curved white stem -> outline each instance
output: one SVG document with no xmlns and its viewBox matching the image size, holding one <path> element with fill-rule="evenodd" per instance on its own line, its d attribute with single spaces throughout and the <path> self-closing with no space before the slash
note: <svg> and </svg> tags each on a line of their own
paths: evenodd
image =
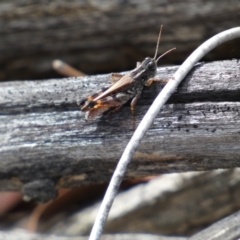
<svg viewBox="0 0 240 240">
<path fill-rule="evenodd" d="M 100 208 L 90 235 L 89 240 L 96 240 L 100 239 L 103 228 L 109 212 L 115 197 L 118 191 L 119 186 L 123 178 L 126 171 L 127 167 L 130 162 L 135 151 L 143 137 L 161 108 L 166 102 L 175 90 L 182 80 L 189 72 L 199 60 L 214 48 L 227 41 L 240 37 L 240 27 L 236 27 L 218 34 L 206 41 L 193 52 L 178 69 L 171 80 L 168 82 L 164 88 L 159 94 L 152 104 L 142 120 L 133 135 L 124 151 L 110 182 L 110 183 Z"/>
</svg>

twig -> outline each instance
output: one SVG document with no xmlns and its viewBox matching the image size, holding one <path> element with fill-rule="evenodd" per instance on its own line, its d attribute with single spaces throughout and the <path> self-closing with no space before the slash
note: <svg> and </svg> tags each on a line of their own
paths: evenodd
<svg viewBox="0 0 240 240">
<path fill-rule="evenodd" d="M 68 76 L 78 77 L 79 76 L 84 76 L 86 75 L 82 72 L 78 70 L 64 62 L 60 60 L 55 60 L 52 62 L 52 66 L 54 70 L 63 75 Z"/>
<path fill-rule="evenodd" d="M 130 162 L 135 151 L 143 137 L 161 108 L 166 102 L 177 87 L 183 79 L 200 59 L 204 56 L 210 51 L 221 44 L 227 41 L 240 37 L 240 27 L 236 27 L 218 34 L 206 41 L 191 54 L 179 68 L 174 75 L 159 94 L 147 112 L 137 128 L 124 151 L 110 182 L 109 186 L 107 190 L 97 216 L 89 238 L 89 240 L 96 240 L 100 239 L 103 228 L 112 204 L 117 193 L 121 182 L 123 178 L 126 171 L 127 167 Z"/>
</svg>

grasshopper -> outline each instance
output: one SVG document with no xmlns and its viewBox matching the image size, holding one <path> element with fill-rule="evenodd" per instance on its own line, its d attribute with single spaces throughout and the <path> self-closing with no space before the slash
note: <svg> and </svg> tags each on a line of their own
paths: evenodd
<svg viewBox="0 0 240 240">
<path fill-rule="evenodd" d="M 119 109 L 122 105 L 131 100 L 131 111 L 134 116 L 134 109 L 137 102 L 141 95 L 144 86 L 150 86 L 153 81 L 164 81 L 159 79 L 154 78 L 156 74 L 157 70 L 157 61 L 165 55 L 175 49 L 175 47 L 167 51 L 163 54 L 157 58 L 158 49 L 161 36 L 162 28 L 161 25 L 154 57 L 154 58 L 147 57 L 142 63 L 137 63 L 137 67 L 131 71 L 123 75 L 116 73 L 111 74 L 112 79 L 118 79 L 118 81 L 112 85 L 94 94 L 87 97 L 80 102 L 80 110 L 87 113 L 85 116 L 86 120 L 90 120 L 100 115 L 106 111 L 111 110 L 115 111 Z"/>
</svg>

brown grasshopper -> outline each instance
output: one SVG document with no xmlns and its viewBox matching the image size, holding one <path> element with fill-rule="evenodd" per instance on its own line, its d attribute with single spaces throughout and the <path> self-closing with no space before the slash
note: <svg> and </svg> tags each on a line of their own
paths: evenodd
<svg viewBox="0 0 240 240">
<path fill-rule="evenodd" d="M 111 86 L 106 88 L 99 92 L 89 96 L 80 102 L 80 110 L 86 113 L 85 117 L 88 121 L 92 119 L 108 110 L 118 110 L 120 107 L 131 99 L 131 110 L 134 115 L 134 108 L 137 102 L 141 95 L 144 86 L 150 86 L 153 81 L 164 81 L 159 79 L 154 78 L 156 74 L 157 70 L 157 64 L 158 60 L 171 51 L 175 49 L 175 48 L 169 50 L 157 58 L 158 49 L 161 35 L 162 27 L 161 25 L 154 58 L 147 57 L 142 63 L 137 63 L 137 67 L 124 75 L 112 73 L 112 79 L 118 79 L 118 81 Z"/>
</svg>

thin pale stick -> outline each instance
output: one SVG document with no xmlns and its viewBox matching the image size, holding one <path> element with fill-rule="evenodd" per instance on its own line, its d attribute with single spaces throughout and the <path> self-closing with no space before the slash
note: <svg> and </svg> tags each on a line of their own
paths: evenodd
<svg viewBox="0 0 240 240">
<path fill-rule="evenodd" d="M 73 77 L 81 76 L 85 76 L 86 75 L 82 72 L 76 69 L 71 66 L 60 60 L 54 60 L 52 64 L 53 69 L 59 73 L 66 76 Z"/>
<path fill-rule="evenodd" d="M 99 240 L 101 236 L 102 231 L 109 212 L 113 202 L 128 166 L 136 149 L 141 141 L 143 137 L 162 107 L 166 102 L 175 90 L 182 80 L 185 77 L 198 61 L 210 51 L 225 42 L 240 37 L 240 27 L 236 27 L 218 34 L 206 41 L 191 54 L 179 68 L 174 75 L 159 94 L 152 104 L 137 128 L 124 151 L 111 180 L 103 200 L 99 210 L 93 227 L 90 235 L 89 240 Z"/>
</svg>

